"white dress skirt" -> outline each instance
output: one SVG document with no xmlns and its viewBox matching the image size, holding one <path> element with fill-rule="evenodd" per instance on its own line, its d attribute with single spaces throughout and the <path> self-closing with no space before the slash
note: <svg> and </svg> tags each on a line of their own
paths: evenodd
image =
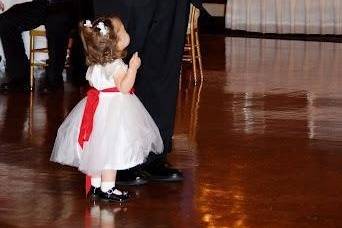
<svg viewBox="0 0 342 228">
<path fill-rule="evenodd" d="M 51 157 L 51 161 L 57 162 L 63 164 L 77 167 L 82 172 L 91 176 L 101 174 L 102 170 L 107 169 L 122 170 L 130 168 L 140 164 L 144 162 L 150 152 L 161 153 L 163 149 L 163 143 L 158 128 L 149 114 L 138 98 L 133 94 L 125 94 L 118 92 L 100 92 L 98 105 L 94 115 L 93 128 L 89 140 L 84 143 L 83 148 L 79 145 L 78 140 L 82 119 L 87 99 L 86 97 L 77 104 L 63 122 L 58 131 Z M 127 66 L 120 59 L 104 66 L 98 65 L 89 67 L 87 74 L 87 79 L 92 86 L 99 90 L 115 87 L 114 78 L 118 70 L 127 70 Z"/>
</svg>

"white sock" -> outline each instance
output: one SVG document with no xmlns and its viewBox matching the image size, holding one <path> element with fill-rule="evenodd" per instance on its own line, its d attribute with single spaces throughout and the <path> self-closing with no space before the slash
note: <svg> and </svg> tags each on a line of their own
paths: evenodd
<svg viewBox="0 0 342 228">
<path fill-rule="evenodd" d="M 102 187 L 101 186 L 101 177 L 92 177 L 91 180 L 91 185 L 96 188 Z"/>
<path fill-rule="evenodd" d="M 113 188 L 114 186 L 115 188 L 115 182 L 102 182 L 101 184 L 101 188 L 102 192 L 106 192 Z"/>
</svg>

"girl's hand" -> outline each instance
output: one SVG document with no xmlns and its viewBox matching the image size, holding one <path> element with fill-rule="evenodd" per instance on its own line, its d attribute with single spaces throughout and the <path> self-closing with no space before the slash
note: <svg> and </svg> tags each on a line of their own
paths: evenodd
<svg viewBox="0 0 342 228">
<path fill-rule="evenodd" d="M 5 7 L 4 8 L 4 4 L 1 0 L 0 3 L 0 11 L 4 11 Z"/>
<path fill-rule="evenodd" d="M 141 65 L 141 60 L 139 56 L 138 57 L 138 52 L 134 53 L 134 54 L 130 60 L 129 65 L 129 67 L 134 69 L 137 70 Z"/>
</svg>

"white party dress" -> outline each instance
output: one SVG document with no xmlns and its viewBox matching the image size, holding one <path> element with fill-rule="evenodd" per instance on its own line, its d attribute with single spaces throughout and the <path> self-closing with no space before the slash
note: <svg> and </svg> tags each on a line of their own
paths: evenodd
<svg viewBox="0 0 342 228">
<path fill-rule="evenodd" d="M 118 59 L 105 65 L 94 65 L 89 67 L 87 72 L 86 77 L 90 85 L 99 91 L 99 102 L 93 117 L 93 127 L 88 141 L 84 142 L 83 148 L 78 141 L 82 120 L 87 100 L 87 96 L 77 104 L 63 122 L 58 131 L 54 146 L 50 160 L 56 162 L 66 165 L 75 166 L 82 172 L 91 176 L 101 174 L 101 171 L 105 169 L 124 170 L 135 166 L 144 162 L 150 152 L 161 153 L 163 149 L 163 143 L 158 128 L 145 108 L 138 98 L 133 94 L 124 94 L 120 92 L 101 92 L 101 90 L 115 87 L 114 79 L 119 71 L 127 71 L 127 65 L 120 59 Z"/>
</svg>

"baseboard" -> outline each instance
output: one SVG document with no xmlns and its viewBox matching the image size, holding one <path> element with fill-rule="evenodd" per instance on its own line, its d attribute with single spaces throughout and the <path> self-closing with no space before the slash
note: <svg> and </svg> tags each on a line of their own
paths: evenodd
<svg viewBox="0 0 342 228">
<path fill-rule="evenodd" d="M 325 42 L 329 42 L 342 43 L 342 35 L 331 35 L 309 34 L 284 34 L 266 33 L 250 32 L 239 30 L 235 30 L 225 29 L 224 35 L 228 37 L 242 37 L 253 38 L 274 39 L 293 40 L 310 41 Z"/>
<path fill-rule="evenodd" d="M 239 30 L 233 30 L 225 28 L 225 17 L 215 17 L 208 15 L 210 14 L 202 14 L 199 20 L 200 26 L 200 33 L 203 34 L 221 35 L 229 37 L 241 37 L 254 38 L 273 39 L 296 40 L 308 41 L 329 42 L 342 43 L 342 35 L 331 35 L 309 34 L 284 34 L 266 33 L 250 32 Z"/>
</svg>

